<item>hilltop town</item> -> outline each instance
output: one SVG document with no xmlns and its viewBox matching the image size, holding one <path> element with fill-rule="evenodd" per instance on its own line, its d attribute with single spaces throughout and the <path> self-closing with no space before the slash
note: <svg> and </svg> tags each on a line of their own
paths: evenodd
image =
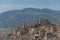
<svg viewBox="0 0 60 40">
<path fill-rule="evenodd" d="M 19 28 L 21 27 L 18 27 L 11 32 L 9 33 L 5 36 L 0 37 L 0 40 L 60 40 L 60 24 L 52 24 L 51 21 L 50 21 L 47 19 L 38 19 L 36 23 L 31 25 L 27 25 L 26 27 L 25 22 L 23 26 L 24 27 Z"/>
</svg>

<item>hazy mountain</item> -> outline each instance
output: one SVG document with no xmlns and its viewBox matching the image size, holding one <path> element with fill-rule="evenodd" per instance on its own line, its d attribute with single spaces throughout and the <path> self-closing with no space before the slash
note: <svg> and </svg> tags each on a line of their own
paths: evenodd
<svg viewBox="0 0 60 40">
<path fill-rule="evenodd" d="M 30 8 L 25 8 L 21 10 L 13 10 L 1 13 L 0 16 L 0 27 L 13 27 L 20 26 L 24 23 L 22 22 L 26 22 L 27 24 L 31 24 L 36 22 L 37 19 L 42 18 L 47 18 L 53 22 L 51 23 L 55 23 L 60 22 L 60 11 L 52 10 L 46 8 L 42 9 Z"/>
</svg>

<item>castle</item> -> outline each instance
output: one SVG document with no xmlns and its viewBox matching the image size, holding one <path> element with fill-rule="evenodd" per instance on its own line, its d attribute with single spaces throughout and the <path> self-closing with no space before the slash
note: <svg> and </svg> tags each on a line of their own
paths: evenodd
<svg viewBox="0 0 60 40">
<path fill-rule="evenodd" d="M 18 27 L 11 32 L 7 34 L 7 37 L 1 37 L 0 40 L 60 40 L 60 24 L 51 24 L 51 22 L 47 19 L 38 19 L 36 23 L 31 25 L 26 26 L 24 22 L 24 25 L 23 26 L 25 27 L 21 28 Z"/>
</svg>

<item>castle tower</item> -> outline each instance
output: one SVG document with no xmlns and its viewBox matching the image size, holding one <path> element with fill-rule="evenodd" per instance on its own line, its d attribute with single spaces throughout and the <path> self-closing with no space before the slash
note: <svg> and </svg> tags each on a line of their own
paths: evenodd
<svg viewBox="0 0 60 40">
<path fill-rule="evenodd" d="M 37 24 L 40 24 L 40 19 L 38 19 L 37 22 Z"/>
<path fill-rule="evenodd" d="M 22 24 L 22 28 L 25 28 L 26 24 L 25 22 Z"/>
<path fill-rule="evenodd" d="M 39 24 L 43 26 L 46 25 L 50 25 L 51 24 L 49 20 L 47 19 L 38 19 L 37 22 L 37 24 Z"/>
</svg>

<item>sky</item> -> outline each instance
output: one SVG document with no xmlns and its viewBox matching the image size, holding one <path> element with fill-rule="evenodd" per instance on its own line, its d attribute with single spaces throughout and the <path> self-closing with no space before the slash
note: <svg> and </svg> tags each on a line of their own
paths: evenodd
<svg viewBox="0 0 60 40">
<path fill-rule="evenodd" d="M 60 0 L 0 0 L 0 12 L 2 12 L 10 10 L 20 10 L 24 8 L 36 8 L 41 9 L 46 8 L 54 10 L 60 10 Z"/>
</svg>

